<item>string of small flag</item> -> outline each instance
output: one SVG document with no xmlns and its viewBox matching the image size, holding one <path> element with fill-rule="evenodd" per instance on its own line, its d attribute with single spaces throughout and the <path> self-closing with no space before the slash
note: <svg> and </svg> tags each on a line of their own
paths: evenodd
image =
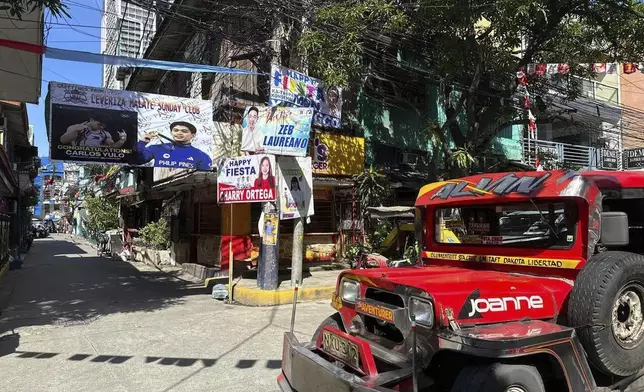
<svg viewBox="0 0 644 392">
<path fill-rule="evenodd" d="M 533 114 L 530 107 L 531 105 L 530 95 L 527 86 L 528 79 L 524 67 L 520 67 L 520 68 L 516 75 L 517 80 L 518 90 L 524 94 L 524 101 L 523 105 L 525 110 L 528 121 L 528 140 L 537 140 L 537 131 L 536 118 Z M 538 152 L 538 148 L 535 144 L 535 167 L 537 167 L 537 170 L 541 170 Z"/>
<path fill-rule="evenodd" d="M 644 73 L 644 62 L 630 62 L 618 63 L 615 62 L 611 63 L 581 63 L 576 65 L 582 69 L 591 70 L 598 74 L 617 74 L 621 64 L 622 73 L 627 74 L 638 72 Z M 568 74 L 570 71 L 570 65 L 566 63 L 530 63 L 525 66 L 524 71 L 528 76 L 538 75 L 536 76 L 559 74 Z"/>
</svg>

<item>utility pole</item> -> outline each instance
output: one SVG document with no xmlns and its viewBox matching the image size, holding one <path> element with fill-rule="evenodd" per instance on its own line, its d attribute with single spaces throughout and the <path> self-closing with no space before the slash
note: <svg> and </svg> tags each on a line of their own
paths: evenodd
<svg viewBox="0 0 644 392">
<path fill-rule="evenodd" d="M 279 196 L 275 203 L 267 202 L 262 204 L 262 211 L 264 218 L 259 229 L 263 234 L 260 241 L 260 259 L 258 263 L 258 274 L 257 283 L 261 290 L 274 290 L 278 288 L 279 258 Z M 274 18 L 273 35 L 271 41 L 271 45 L 273 56 L 272 63 L 279 64 L 281 59 L 282 50 L 282 42 L 284 38 L 284 26 L 283 21 L 278 14 Z M 267 237 L 266 226 L 267 221 L 276 222 L 276 227 L 272 228 L 275 232 L 268 233 L 270 237 Z M 271 77 L 269 76 L 268 84 L 270 90 Z M 276 191 L 279 195 L 279 190 L 276 186 Z M 276 215 L 277 219 L 273 219 Z"/>
<path fill-rule="evenodd" d="M 298 217 L 294 225 L 292 247 L 291 285 L 294 286 L 299 283 L 303 285 L 302 273 L 303 265 L 303 252 L 304 221 L 305 217 Z M 303 32 L 309 29 L 310 14 L 313 5 L 311 0 L 303 0 L 304 12 L 302 19 L 302 32 Z M 300 57 L 301 63 L 300 67 L 302 73 L 308 75 L 308 54 L 304 51 Z M 307 213 L 304 211 L 300 211 L 300 213 Z M 311 183 L 311 192 L 313 191 Z"/>
</svg>

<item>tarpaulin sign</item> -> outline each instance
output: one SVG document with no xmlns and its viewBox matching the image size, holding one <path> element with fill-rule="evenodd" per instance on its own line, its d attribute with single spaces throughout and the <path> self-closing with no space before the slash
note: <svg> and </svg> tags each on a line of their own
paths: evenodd
<svg viewBox="0 0 644 392">
<path fill-rule="evenodd" d="M 252 106 L 246 108 L 242 128 L 242 151 L 291 156 L 306 156 L 308 151 L 313 109 L 308 108 L 271 107 Z"/>
<path fill-rule="evenodd" d="M 320 126 L 337 128 L 341 128 L 342 94 L 342 89 L 334 86 L 325 86 L 324 82 L 288 68 L 273 64 L 271 70 L 270 105 L 273 106 L 285 103 L 295 106 L 302 107 L 309 107 L 314 109 L 313 124 Z"/>
<path fill-rule="evenodd" d="M 312 174 L 311 157 L 278 157 L 277 161 L 278 165 L 280 190 L 279 194 L 280 200 L 280 220 L 303 218 L 314 215 L 314 207 L 312 191 L 313 187 Z"/>
<path fill-rule="evenodd" d="M 210 171 L 213 166 L 213 138 L 212 105 L 210 101 L 175 97 L 121 90 L 113 90 L 54 82 L 49 83 L 50 106 L 50 158 L 56 160 L 116 164 L 146 167 L 156 167 Z"/>
<path fill-rule="evenodd" d="M 275 157 L 271 155 L 251 155 L 249 156 L 230 158 L 224 160 L 219 170 L 217 180 L 217 199 L 219 203 L 239 203 L 276 201 L 276 192 L 277 178 L 275 172 Z"/>
</svg>

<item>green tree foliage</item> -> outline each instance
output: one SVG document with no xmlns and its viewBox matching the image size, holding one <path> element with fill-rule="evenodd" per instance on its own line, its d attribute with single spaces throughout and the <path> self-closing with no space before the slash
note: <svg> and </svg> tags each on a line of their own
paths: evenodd
<svg viewBox="0 0 644 392">
<path fill-rule="evenodd" d="M 118 228 L 119 226 L 118 205 L 115 199 L 108 199 L 100 197 L 88 196 L 85 199 L 84 204 L 87 211 L 88 220 L 85 225 L 90 233 L 94 233 Z"/>
<path fill-rule="evenodd" d="M 0 0 L 0 11 L 8 11 L 9 15 L 18 19 L 22 19 L 22 14 L 32 12 L 39 7 L 45 8 L 49 10 L 53 16 L 65 16 L 70 17 L 67 11 L 67 6 L 60 0 Z"/>
<path fill-rule="evenodd" d="M 163 217 L 157 221 L 149 223 L 139 231 L 140 237 L 144 244 L 153 248 L 154 249 L 167 249 L 169 244 L 170 229 L 167 222 Z"/>
<path fill-rule="evenodd" d="M 359 175 L 355 177 L 355 179 L 357 194 L 360 204 L 361 217 L 365 217 L 367 211 L 367 207 L 375 207 L 382 206 L 383 203 L 390 194 L 390 190 L 388 180 L 384 174 L 380 173 L 372 166 Z"/>
<path fill-rule="evenodd" d="M 530 77 L 529 88 L 532 97 L 541 96 L 545 101 L 537 103 L 536 114 L 541 121 L 562 113 L 551 104 L 545 91 L 557 89 L 566 100 L 579 97 L 581 82 L 576 76 L 592 77 L 592 70 L 574 65 L 599 62 L 639 61 L 644 57 L 644 40 L 639 39 L 644 28 L 644 5 L 637 0 L 591 2 L 576 0 L 504 0 L 491 2 L 486 0 L 447 0 L 440 2 L 433 0 L 368 0 L 364 1 L 342 0 L 318 3 L 310 29 L 303 32 L 298 43 L 299 49 L 309 54 L 311 73 L 331 83 L 346 87 L 364 87 L 374 80 L 387 84 L 399 100 L 403 101 L 413 82 L 421 86 L 429 82 L 443 86 L 439 100 L 447 115 L 447 120 L 428 129 L 438 140 L 449 164 L 455 168 L 467 170 L 476 158 L 485 154 L 495 136 L 509 125 L 527 123 L 522 107 L 511 100 L 517 91 L 516 73 L 520 67 L 534 62 L 571 64 L 570 74 Z M 416 108 L 421 114 L 427 107 Z M 406 102 L 414 108 L 415 102 Z"/>
</svg>

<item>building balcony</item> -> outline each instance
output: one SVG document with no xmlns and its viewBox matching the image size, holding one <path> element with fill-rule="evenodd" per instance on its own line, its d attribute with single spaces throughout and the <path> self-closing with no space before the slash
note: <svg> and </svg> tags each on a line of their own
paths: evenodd
<svg viewBox="0 0 644 392">
<path fill-rule="evenodd" d="M 563 143 L 553 141 L 537 140 L 524 138 L 522 142 L 524 162 L 532 165 L 536 164 L 537 156 L 544 169 L 564 168 L 577 169 L 604 170 L 618 170 L 622 169 L 622 152 L 616 149 L 600 148 Z"/>
</svg>

